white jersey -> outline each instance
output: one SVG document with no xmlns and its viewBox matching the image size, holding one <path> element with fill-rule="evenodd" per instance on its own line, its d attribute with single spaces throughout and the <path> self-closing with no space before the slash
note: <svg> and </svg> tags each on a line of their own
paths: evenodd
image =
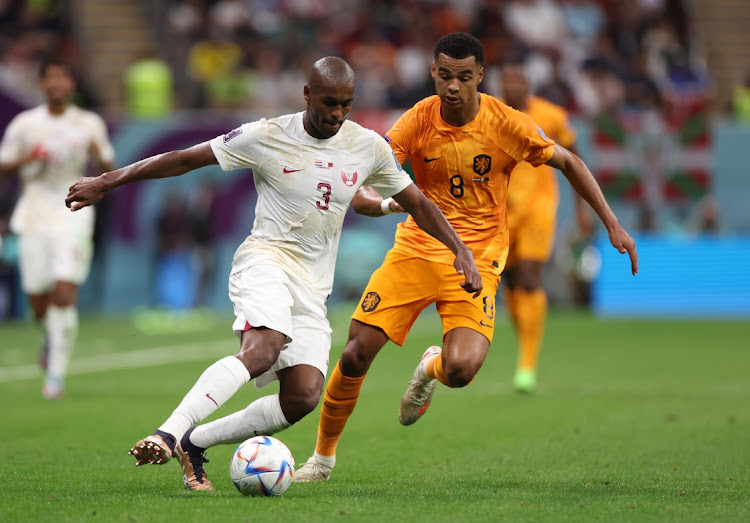
<svg viewBox="0 0 750 523">
<path fill-rule="evenodd" d="M 0 163 L 14 162 L 29 154 L 34 147 L 41 147 L 48 153 L 47 159 L 31 161 L 19 169 L 23 189 L 10 222 L 10 229 L 17 234 L 58 233 L 92 234 L 93 230 L 94 212 L 91 206 L 73 213 L 67 208 L 64 201 L 72 184 L 84 175 L 92 143 L 97 144 L 102 161 L 114 161 L 114 150 L 108 138 L 104 121 L 96 114 L 71 105 L 60 116 L 49 113 L 48 107 L 44 104 L 19 114 L 11 121 L 0 144 Z"/>
<path fill-rule="evenodd" d="M 402 169 L 385 140 L 376 133 L 350 121 L 345 121 L 335 136 L 328 139 L 315 139 L 303 127 L 303 112 L 245 124 L 224 135 L 213 139 L 210 143 L 222 170 L 252 168 L 258 197 L 252 233 L 237 250 L 234 257 L 232 274 L 254 265 L 268 263 L 279 266 L 299 276 L 325 297 L 331 292 L 338 244 L 345 213 L 358 188 L 363 184 L 373 187 L 385 198 L 400 192 L 413 182 Z"/>
</svg>

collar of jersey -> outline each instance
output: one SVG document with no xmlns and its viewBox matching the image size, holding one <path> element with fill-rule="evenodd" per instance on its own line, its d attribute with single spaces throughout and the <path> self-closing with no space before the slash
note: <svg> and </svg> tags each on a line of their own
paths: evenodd
<svg viewBox="0 0 750 523">
<path fill-rule="evenodd" d="M 480 92 L 480 110 L 472 121 L 460 127 L 452 126 L 443 120 L 441 114 L 441 105 L 440 98 L 435 94 L 436 103 L 433 104 L 432 117 L 433 123 L 438 130 L 453 132 L 471 132 L 475 130 L 483 116 L 487 103 L 485 99 L 488 95 Z"/>
</svg>

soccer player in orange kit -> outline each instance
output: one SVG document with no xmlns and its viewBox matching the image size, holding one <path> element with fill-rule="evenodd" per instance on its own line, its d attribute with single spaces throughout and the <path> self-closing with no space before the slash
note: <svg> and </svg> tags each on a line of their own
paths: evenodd
<svg viewBox="0 0 750 523">
<path fill-rule="evenodd" d="M 443 324 L 443 347 L 428 347 L 416 369 L 400 404 L 399 421 L 406 426 L 416 422 L 428 409 L 437 381 L 449 387 L 468 386 L 483 363 L 493 336 L 496 288 L 507 258 L 509 242 L 505 208 L 509 174 L 519 162 L 526 161 L 535 166 L 546 163 L 562 171 L 579 194 L 593 207 L 607 228 L 612 246 L 630 256 L 632 274 L 637 272 L 637 254 L 634 241 L 620 225 L 587 167 L 577 156 L 550 140 L 531 118 L 476 90 L 483 77 L 483 47 L 477 39 L 467 33 L 451 33 L 441 38 L 435 46 L 432 70 L 437 94 L 420 101 L 397 121 L 385 137 L 400 162 L 410 159 L 418 186 L 440 209 L 472 252 L 483 281 L 482 294 L 473 296 L 456 287 L 461 280 L 452 267 L 449 252 L 420 229 L 411 218 L 398 226 L 394 244 L 380 268 L 372 275 L 351 323 L 348 342 L 327 383 L 315 452 L 294 474 L 297 481 L 327 481 L 335 464 L 335 452 L 344 427 L 355 406 L 363 380 L 373 359 L 389 339 L 402 346 L 413 322 L 424 308 L 435 302 Z M 366 190 L 357 193 L 352 204 L 358 213 L 379 216 L 395 208 L 391 203 Z"/>
<path fill-rule="evenodd" d="M 529 393 L 535 389 L 538 358 L 543 336 L 547 313 L 547 296 L 541 281 L 544 264 L 550 260 L 554 241 L 559 194 L 556 174 L 548 164 L 535 167 L 524 160 L 514 167 L 509 184 L 506 204 L 510 239 L 508 258 L 502 276 L 506 288 L 504 294 L 505 302 L 517 335 L 519 353 L 514 382 L 516 391 Z M 530 95 L 522 61 L 509 61 L 501 67 L 501 85 L 503 100 L 507 105 L 530 116 L 556 144 L 572 150 L 576 139 L 575 131 L 571 128 L 565 109 L 542 98 Z M 580 198 L 576 198 L 576 208 L 579 219 L 582 205 Z"/>
</svg>

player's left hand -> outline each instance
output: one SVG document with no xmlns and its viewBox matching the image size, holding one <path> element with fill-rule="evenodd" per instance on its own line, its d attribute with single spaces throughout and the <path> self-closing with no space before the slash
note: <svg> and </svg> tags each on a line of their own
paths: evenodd
<svg viewBox="0 0 750 523">
<path fill-rule="evenodd" d="M 631 263 L 631 270 L 633 275 L 638 274 L 638 256 L 634 240 L 630 236 L 618 223 L 616 226 L 609 231 L 609 238 L 611 243 L 621 254 L 628 253 Z"/>
<path fill-rule="evenodd" d="M 106 191 L 100 176 L 98 177 L 89 177 L 79 178 L 69 189 L 69 193 L 65 200 L 66 206 L 73 211 L 95 204 L 102 199 Z"/>
<path fill-rule="evenodd" d="M 483 284 L 481 276 L 474 262 L 473 255 L 470 250 L 467 248 L 459 251 L 454 261 L 454 266 L 458 274 L 463 274 L 466 279 L 459 285 L 467 292 L 473 294 L 474 299 L 480 295 L 483 288 Z"/>
<path fill-rule="evenodd" d="M 404 208 L 397 202 L 391 198 L 389 203 L 388 204 L 389 210 L 393 213 L 401 213 L 406 212 Z"/>
</svg>

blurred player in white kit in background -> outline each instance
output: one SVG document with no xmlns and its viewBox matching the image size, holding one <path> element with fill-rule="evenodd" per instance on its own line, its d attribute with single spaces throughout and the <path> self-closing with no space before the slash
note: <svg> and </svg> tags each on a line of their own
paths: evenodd
<svg viewBox="0 0 750 523">
<path fill-rule="evenodd" d="M 8 126 L 0 143 L 0 176 L 20 175 L 23 189 L 10 221 L 10 230 L 19 236 L 19 256 L 22 288 L 28 296 L 35 320 L 43 324 L 44 335 L 40 361 L 47 372 L 42 393 L 47 400 L 63 398 L 64 381 L 76 336 L 78 324 L 77 300 L 79 287 L 88 276 L 93 248 L 94 208 L 89 208 L 79 213 L 71 213 L 64 203 L 70 185 L 84 175 L 89 158 L 96 160 L 102 172 L 114 169 L 114 150 L 108 138 L 105 124 L 101 116 L 71 104 L 71 98 L 77 87 L 69 65 L 52 59 L 43 64 L 40 71 L 40 87 L 46 98 L 45 103 L 17 115 Z"/>
</svg>

